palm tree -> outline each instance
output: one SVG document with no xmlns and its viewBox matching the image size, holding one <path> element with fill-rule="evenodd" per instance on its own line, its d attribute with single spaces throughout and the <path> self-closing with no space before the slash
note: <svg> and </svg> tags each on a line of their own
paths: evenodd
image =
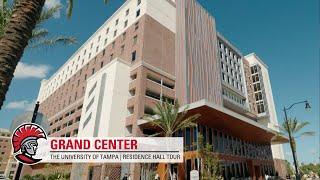
<svg viewBox="0 0 320 180">
<path fill-rule="evenodd" d="M 8 91 L 10 83 L 11 83 L 15 69 L 23 54 L 25 49 L 28 45 L 29 41 L 32 37 L 33 31 L 37 26 L 40 19 L 45 0 L 14 0 L 14 7 L 11 14 L 11 17 L 8 19 L 4 17 L 0 17 L 3 21 L 0 23 L 6 23 L 6 27 L 2 31 L 3 34 L 0 39 L 0 110 L 2 106 L 5 99 L 6 92 Z M 72 12 L 73 0 L 68 0 L 68 17 L 70 17 Z M 103 1 L 107 4 L 107 0 Z M 46 44 L 51 42 L 43 42 Z M 5 3 L 8 0 L 4 0 Z"/>
<path fill-rule="evenodd" d="M 31 38 L 28 43 L 29 43 L 27 47 L 32 48 L 44 47 L 56 45 L 60 44 L 67 45 L 74 44 L 77 42 L 76 38 L 59 35 L 57 36 L 49 37 L 49 33 L 48 29 L 42 27 L 42 24 L 49 20 L 50 19 L 54 18 L 55 13 L 57 13 L 61 10 L 62 6 L 61 5 L 57 5 L 55 6 L 50 8 L 42 11 L 42 12 L 39 19 L 36 24 L 36 28 L 32 31 L 32 35 Z M 9 5 L 5 0 L 1 0 L 3 5 L 2 10 L 0 13 L 0 39 L 4 34 L 4 30 L 8 23 L 13 11 L 13 7 L 16 2 L 16 0 L 13 5 Z"/>
<path fill-rule="evenodd" d="M 150 122 L 151 125 L 160 130 L 160 131 L 157 135 L 165 137 L 173 137 L 174 133 L 175 133 L 186 128 L 193 127 L 197 125 L 196 121 L 200 116 L 200 114 L 190 115 L 192 116 L 187 116 L 187 108 L 189 107 L 185 107 L 181 112 L 179 112 L 180 106 L 177 100 L 175 100 L 177 101 L 173 104 L 167 101 L 161 101 L 157 103 L 156 104 L 154 110 L 153 108 L 154 115 L 145 115 L 145 119 Z M 167 166 L 167 173 L 168 171 L 171 178 L 172 178 L 171 168 L 169 163 Z"/>
<path fill-rule="evenodd" d="M 279 128 L 280 128 L 280 130 L 279 134 L 282 135 L 288 136 L 290 145 L 292 152 L 295 168 L 296 173 L 296 177 L 299 177 L 299 168 L 297 156 L 296 151 L 296 139 L 301 137 L 304 136 L 312 136 L 316 133 L 315 132 L 307 131 L 309 132 L 304 132 L 300 133 L 301 129 L 303 129 L 307 124 L 308 126 L 309 122 L 303 122 L 299 123 L 296 118 L 292 119 L 293 118 L 287 118 L 289 119 L 285 120 Z"/>
</svg>

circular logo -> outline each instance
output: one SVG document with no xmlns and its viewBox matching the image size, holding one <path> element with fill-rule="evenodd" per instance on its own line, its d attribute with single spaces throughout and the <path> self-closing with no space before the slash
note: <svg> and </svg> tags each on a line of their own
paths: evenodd
<svg viewBox="0 0 320 180">
<path fill-rule="evenodd" d="M 39 125 L 32 123 L 25 123 L 16 128 L 12 136 L 12 144 L 14 152 L 15 159 L 22 163 L 30 165 L 33 164 L 40 162 L 43 159 L 36 159 L 32 157 L 36 155 L 36 154 L 38 147 L 38 139 L 42 138 L 47 139 L 47 136 L 45 132 Z"/>
</svg>

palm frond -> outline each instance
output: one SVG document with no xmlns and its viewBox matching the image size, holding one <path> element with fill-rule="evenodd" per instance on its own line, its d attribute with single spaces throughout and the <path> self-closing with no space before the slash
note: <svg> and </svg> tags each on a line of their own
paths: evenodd
<svg viewBox="0 0 320 180">
<path fill-rule="evenodd" d="M 37 40 L 45 38 L 49 33 L 49 31 L 47 29 L 43 28 L 36 28 L 38 29 L 34 29 L 32 33 L 32 37 L 31 37 L 30 41 L 33 42 Z"/>
<path fill-rule="evenodd" d="M 297 136 L 294 136 L 297 134 L 307 125 L 311 123 L 307 122 L 301 122 L 301 123 L 295 118 L 287 118 L 289 119 L 285 120 L 279 128 L 282 134 L 284 134 L 288 135 L 289 133 L 293 136 L 292 137 L 296 138 L 304 136 L 307 136 L 314 135 L 314 132 L 306 132 L 302 133 Z"/>
<path fill-rule="evenodd" d="M 58 36 L 60 37 L 55 37 L 51 39 L 47 39 L 41 40 L 37 42 L 36 43 L 29 46 L 29 48 L 33 48 L 46 47 L 51 47 L 57 45 L 67 45 L 76 44 L 77 42 L 76 38 L 72 37 Z"/>
<path fill-rule="evenodd" d="M 67 17 L 70 18 L 71 18 L 72 13 L 73 9 L 73 0 L 68 0 L 68 1 L 67 5 L 68 3 L 67 10 Z"/>
<path fill-rule="evenodd" d="M 157 127 L 162 132 L 158 133 L 168 137 L 173 135 L 176 132 L 182 129 L 183 129 L 196 126 L 196 121 L 199 117 L 200 115 L 198 114 L 187 117 L 186 118 L 187 112 L 187 108 L 186 108 L 181 112 L 179 112 L 179 106 L 180 108 L 178 101 L 177 101 L 173 104 L 172 104 L 168 101 L 163 101 L 156 103 L 154 108 L 153 111 L 155 115 L 145 115 L 144 119 L 146 119 L 152 126 Z"/>
<path fill-rule="evenodd" d="M 299 138 L 305 136 L 314 136 L 315 134 L 315 132 L 311 131 L 307 132 L 304 132 L 295 137 L 295 138 Z"/>
<path fill-rule="evenodd" d="M 42 12 L 38 21 L 37 24 L 38 25 L 53 17 L 54 17 L 55 13 L 59 12 L 61 10 L 62 6 L 63 5 L 57 5 L 48 9 L 44 9 Z"/>
<path fill-rule="evenodd" d="M 293 131 L 295 132 L 293 133 L 297 133 L 298 132 L 307 125 L 311 123 L 308 122 L 301 122 L 303 123 L 298 123 Z"/>
</svg>

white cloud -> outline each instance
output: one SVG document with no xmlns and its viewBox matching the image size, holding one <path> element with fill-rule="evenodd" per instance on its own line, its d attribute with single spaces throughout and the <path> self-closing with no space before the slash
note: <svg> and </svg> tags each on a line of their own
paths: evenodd
<svg viewBox="0 0 320 180">
<path fill-rule="evenodd" d="M 51 68 L 47 65 L 33 65 L 20 62 L 19 62 L 16 68 L 14 75 L 15 78 L 23 79 L 28 78 L 45 78 L 47 75 L 50 69 Z"/>
<path fill-rule="evenodd" d="M 58 5 L 62 5 L 60 1 L 61 0 L 46 0 L 44 7 L 45 9 L 49 9 Z M 60 9 L 58 12 L 54 14 L 54 18 L 60 18 Z"/>
<path fill-rule="evenodd" d="M 35 101 L 31 101 L 24 100 L 20 101 L 17 101 L 9 102 L 6 106 L 5 108 L 10 109 L 17 109 L 29 111 L 34 109 L 35 103 Z"/>
</svg>

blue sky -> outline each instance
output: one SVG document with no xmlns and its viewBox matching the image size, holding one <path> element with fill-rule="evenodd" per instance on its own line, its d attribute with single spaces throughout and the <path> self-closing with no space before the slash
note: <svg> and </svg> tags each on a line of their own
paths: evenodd
<svg viewBox="0 0 320 180">
<path fill-rule="evenodd" d="M 297 106 L 290 111 L 289 116 L 296 117 L 302 121 L 308 121 L 312 124 L 305 129 L 315 131 L 317 136 L 298 139 L 298 154 L 300 162 L 319 162 L 319 137 L 320 133 L 319 114 L 319 74 L 320 39 L 319 0 L 304 0 L 270 0 L 266 1 L 258 0 L 198 0 L 215 18 L 218 30 L 245 54 L 253 52 L 257 53 L 269 67 L 269 71 L 278 115 L 278 120 L 282 123 L 283 115 L 282 108 L 294 102 L 307 99 L 311 102 L 312 109 L 309 113 L 305 111 L 303 105 Z M 111 0 L 109 5 L 105 6 L 102 0 L 94 1 L 75 1 L 74 12 L 70 21 L 65 16 L 65 8 L 56 17 L 56 18 L 45 24 L 52 34 L 70 35 L 76 37 L 80 43 L 67 47 L 58 47 L 47 49 L 27 50 L 20 65 L 25 71 L 19 70 L 10 87 L 4 107 L 0 112 L 0 128 L 9 128 L 12 118 L 27 109 L 32 109 L 33 103 L 37 96 L 41 78 L 51 76 L 91 34 L 106 20 L 125 0 Z M 291 161 L 290 147 L 284 145 L 285 158 Z M 47 7 L 56 4 L 66 2 L 58 0 L 48 0 Z"/>
</svg>

